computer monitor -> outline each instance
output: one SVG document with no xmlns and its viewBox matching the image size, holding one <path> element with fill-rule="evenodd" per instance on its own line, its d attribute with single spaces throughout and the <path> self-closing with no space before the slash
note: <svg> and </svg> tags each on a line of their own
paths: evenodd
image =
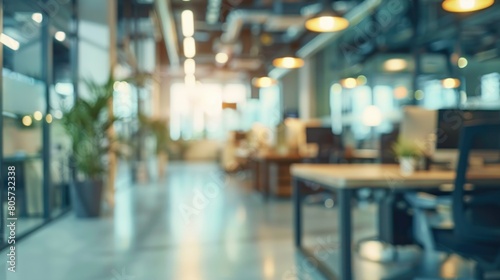
<svg viewBox="0 0 500 280">
<path fill-rule="evenodd" d="M 321 158 L 325 158 L 330 157 L 333 153 L 342 151 L 342 141 L 340 136 L 333 133 L 331 127 L 306 127 L 306 142 L 310 144 L 318 144 L 318 152 L 317 157 Z"/>
<path fill-rule="evenodd" d="M 420 146 L 424 146 L 430 141 L 436 130 L 437 115 L 435 110 L 429 110 L 421 107 L 413 106 L 406 106 L 403 110 L 403 117 L 402 121 L 400 125 L 400 137 L 405 141 L 412 141 L 416 144 Z M 434 151 L 428 151 L 432 153 Z"/>
<path fill-rule="evenodd" d="M 457 158 L 460 135 L 462 127 L 472 122 L 489 121 L 500 121 L 500 110 L 470 110 L 448 109 L 437 110 L 437 116 L 436 143 L 435 147 L 436 151 L 434 155 L 435 160 L 455 162 Z M 492 134 L 488 137 L 477 137 L 473 139 L 472 152 L 473 156 L 487 160 L 490 159 L 494 160 L 498 159 L 498 151 L 500 144 L 500 136 L 497 134 Z"/>
<path fill-rule="evenodd" d="M 309 143 L 316 143 L 318 144 L 323 143 L 332 144 L 334 140 L 334 136 L 332 131 L 330 127 L 306 127 L 306 142 Z"/>
<path fill-rule="evenodd" d="M 468 123 L 478 121 L 500 121 L 500 111 L 496 110 L 438 110 L 438 122 L 436 134 L 436 149 L 457 149 L 459 144 L 459 140 L 461 128 Z M 472 148 L 475 150 L 493 150 L 498 149 L 499 143 L 498 135 L 492 135 L 492 137 L 482 137 L 475 140 Z"/>
</svg>

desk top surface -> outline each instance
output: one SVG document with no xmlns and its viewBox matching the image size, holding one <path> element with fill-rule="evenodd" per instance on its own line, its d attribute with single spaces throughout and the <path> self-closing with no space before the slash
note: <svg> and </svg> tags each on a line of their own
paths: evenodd
<svg viewBox="0 0 500 280">
<path fill-rule="evenodd" d="M 306 158 L 308 157 L 295 153 L 284 154 L 274 153 L 264 153 L 262 154 L 254 155 L 253 158 L 259 160 L 279 161 L 281 160 L 288 161 L 296 161 L 301 160 Z"/>
<path fill-rule="evenodd" d="M 292 176 L 321 184 L 327 187 L 336 188 L 363 188 L 367 187 L 378 188 L 405 188 L 409 189 L 416 188 L 436 188 L 444 184 L 453 184 L 455 177 L 455 170 L 440 170 L 418 171 L 408 176 L 401 175 L 399 165 L 395 164 L 294 164 L 291 168 L 291 172 Z M 468 177 L 471 182 L 490 184 L 496 184 L 500 187 L 500 165 L 492 165 L 470 170 Z"/>
</svg>

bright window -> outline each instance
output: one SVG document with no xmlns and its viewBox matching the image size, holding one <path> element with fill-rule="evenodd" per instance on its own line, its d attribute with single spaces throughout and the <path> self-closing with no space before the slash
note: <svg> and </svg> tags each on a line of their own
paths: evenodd
<svg viewBox="0 0 500 280">
<path fill-rule="evenodd" d="M 458 94 L 456 89 L 444 89 L 440 80 L 431 80 L 424 83 L 424 92 L 423 107 L 433 110 L 445 108 L 451 108 L 456 107 L 457 104 Z"/>
<path fill-rule="evenodd" d="M 498 73 L 492 73 L 490 74 L 484 75 L 481 79 L 481 99 L 485 101 L 496 101 L 500 99 L 500 74 Z"/>
<path fill-rule="evenodd" d="M 195 86 L 187 86 L 183 83 L 175 83 L 171 85 L 170 100 L 170 135 L 173 140 L 184 139 L 182 140 L 202 139 L 204 138 L 217 139 L 223 138 L 228 130 L 234 130 L 239 129 L 243 125 L 240 116 L 240 108 L 246 103 L 247 89 L 243 84 L 198 84 Z M 233 103 L 237 103 L 237 109 L 223 109 L 222 102 Z"/>
</svg>

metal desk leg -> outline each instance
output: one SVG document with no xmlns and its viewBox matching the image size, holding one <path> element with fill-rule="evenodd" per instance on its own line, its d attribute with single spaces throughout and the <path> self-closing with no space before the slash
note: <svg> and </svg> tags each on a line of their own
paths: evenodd
<svg viewBox="0 0 500 280">
<path fill-rule="evenodd" d="M 299 248 L 301 247 L 302 235 L 302 199 L 301 184 L 300 179 L 293 177 L 292 180 L 292 188 L 294 218 L 293 217 L 294 223 L 294 238 L 295 246 Z"/>
<path fill-rule="evenodd" d="M 270 189 L 269 182 L 269 168 L 268 163 L 264 160 L 260 163 L 261 177 L 261 190 L 265 201 L 267 201 L 269 200 L 270 192 L 269 187 Z"/>
<path fill-rule="evenodd" d="M 341 189 L 338 191 L 339 199 L 339 210 L 340 232 L 340 280 L 352 280 L 352 272 L 351 237 L 352 233 L 351 222 L 351 195 L 350 190 L 346 189 Z"/>
</svg>

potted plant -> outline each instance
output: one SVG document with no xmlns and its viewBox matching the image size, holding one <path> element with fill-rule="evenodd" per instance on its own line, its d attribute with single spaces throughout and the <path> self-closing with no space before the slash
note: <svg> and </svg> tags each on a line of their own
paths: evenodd
<svg viewBox="0 0 500 280">
<path fill-rule="evenodd" d="M 160 179 L 164 177 L 165 169 L 168 159 L 168 152 L 170 141 L 170 139 L 168 127 L 167 120 L 163 119 L 154 119 L 140 114 L 139 119 L 141 125 L 154 139 L 156 145 L 155 150 L 157 162 L 158 172 L 158 176 Z"/>
<path fill-rule="evenodd" d="M 72 142 L 72 164 L 74 169 L 72 183 L 70 189 L 72 205 L 77 217 L 94 217 L 99 216 L 105 176 L 108 166 L 106 159 L 107 154 L 114 149 L 113 140 L 109 136 L 108 131 L 116 120 L 115 116 L 109 114 L 108 107 L 112 99 L 114 91 L 113 87 L 115 80 L 111 77 L 105 84 L 100 84 L 90 81 L 86 81 L 86 85 L 90 94 L 89 98 L 85 98 L 78 97 L 72 107 L 64 113 L 62 120 L 63 127 Z"/>
<path fill-rule="evenodd" d="M 400 170 L 402 174 L 406 176 L 411 175 L 415 171 L 417 164 L 418 160 L 423 154 L 422 150 L 417 143 L 400 138 L 393 146 L 393 150 L 398 159 L 400 166 Z"/>
</svg>

